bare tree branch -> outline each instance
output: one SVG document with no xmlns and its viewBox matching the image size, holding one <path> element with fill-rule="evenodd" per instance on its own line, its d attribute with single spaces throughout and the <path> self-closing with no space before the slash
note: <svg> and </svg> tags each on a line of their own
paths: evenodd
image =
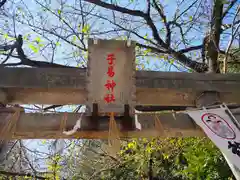
<svg viewBox="0 0 240 180">
<path fill-rule="evenodd" d="M 151 6 L 150 0 L 147 0 L 147 15 L 150 16 L 150 12 Z"/>
<path fill-rule="evenodd" d="M 64 105 L 51 105 L 53 106 L 49 106 L 43 109 L 45 111 L 49 110 L 50 109 L 54 109 L 62 106 Z"/>
<path fill-rule="evenodd" d="M 207 58 L 208 62 L 209 72 L 218 73 L 220 72 L 218 58 L 219 50 L 220 52 L 219 46 L 221 31 L 222 22 L 223 6 L 223 1 L 217 0 L 214 3 L 212 15 L 211 20 L 211 30 L 209 34 L 208 33 L 204 39 L 204 44 L 203 51 L 205 48 L 206 52 L 202 52 L 204 59 Z"/>
<path fill-rule="evenodd" d="M 0 8 L 5 4 L 7 0 L 2 0 L 0 3 Z"/>
<path fill-rule="evenodd" d="M 142 44 L 138 43 L 135 44 L 138 46 L 144 48 L 149 49 L 153 52 L 160 53 L 167 53 L 167 51 L 164 51 L 160 49 L 155 47 Z"/>
<path fill-rule="evenodd" d="M 182 53 L 186 53 L 194 50 L 198 50 L 202 48 L 203 46 L 204 45 L 200 45 L 196 46 L 192 46 L 184 49 L 179 50 L 178 52 Z"/>
<path fill-rule="evenodd" d="M 167 46 L 170 46 L 171 40 L 171 36 L 170 23 L 167 22 L 167 20 L 166 16 L 163 11 L 163 7 L 162 9 L 161 4 L 159 6 L 156 1 L 157 0 L 153 0 L 153 2 L 154 6 L 163 20 L 163 22 L 165 26 L 167 32 L 166 35 L 166 42 Z"/>
<path fill-rule="evenodd" d="M 232 0 L 231 2 L 225 11 L 223 12 L 222 19 L 227 15 L 230 9 L 234 6 L 237 1 L 238 0 Z"/>
<path fill-rule="evenodd" d="M 90 0 L 85 0 L 85 1 L 102 7 L 116 11 L 127 14 L 144 18 L 147 24 L 150 28 L 152 32 L 154 38 L 158 43 L 161 46 L 167 49 L 168 47 L 160 37 L 158 33 L 158 31 L 150 16 L 148 14 L 138 10 L 131 10 L 126 8 L 111 4 L 100 1 Z"/>
<path fill-rule="evenodd" d="M 236 25 L 240 23 L 240 20 L 236 21 L 234 23 L 230 24 L 223 24 L 221 29 L 221 33 L 222 33 L 226 30 L 230 29 L 231 27 Z"/>
<path fill-rule="evenodd" d="M 102 1 L 98 0 L 84 0 L 87 2 L 100 6 L 104 8 L 109 9 L 120 12 L 134 16 L 136 16 L 144 18 L 146 17 L 146 14 L 144 12 L 137 10 L 133 10 L 122 7 L 112 4 L 106 3 Z"/>
<path fill-rule="evenodd" d="M 135 16 L 141 17 L 145 20 L 147 24 L 150 28 L 152 32 L 154 38 L 158 44 L 156 45 L 166 50 L 166 53 L 172 55 L 172 56 L 183 64 L 194 70 L 198 72 L 202 72 L 206 71 L 207 68 L 206 65 L 198 62 L 193 61 L 182 53 L 183 52 L 179 52 L 175 51 L 168 46 L 160 37 L 157 29 L 150 16 L 148 16 L 148 14 L 138 10 L 133 10 L 122 7 L 115 5 L 107 3 L 106 3 L 102 1 L 84 0 L 87 2 L 109 9 L 123 13 Z M 194 3 L 190 5 L 191 6 L 184 11 L 186 11 L 191 7 L 198 1 L 196 0 Z M 157 48 L 152 49 L 156 52 L 162 52 L 162 50 L 160 51 L 159 50 L 157 51 Z M 117 25 L 118 27 L 120 26 L 118 25 Z"/>
<path fill-rule="evenodd" d="M 17 50 L 18 56 L 14 56 L 17 57 L 22 61 L 19 63 L 12 63 L 1 65 L 2 66 L 9 66 L 22 65 L 26 65 L 34 67 L 53 67 L 75 68 L 73 67 L 66 67 L 68 66 L 52 63 L 41 61 L 35 61 L 31 60 L 25 55 L 23 50 L 22 48 L 23 42 L 22 35 L 18 35 L 18 36 L 15 43 L 13 45 L 5 46 L 0 47 L 0 49 L 8 49 L 12 48 L 12 50 L 15 49 Z"/>
<path fill-rule="evenodd" d="M 227 71 L 227 65 L 229 53 L 231 47 L 235 36 L 236 36 L 237 33 L 239 28 L 240 28 L 240 24 L 238 24 L 238 26 L 234 29 L 232 25 L 232 31 L 231 29 L 232 35 L 231 34 L 230 38 L 227 48 L 224 60 L 223 61 L 223 73 L 226 73 Z M 237 11 L 233 20 L 233 24 L 235 20 L 240 11 L 240 6 L 239 6 Z"/>
<path fill-rule="evenodd" d="M 196 0 L 186 8 L 182 13 L 177 16 L 176 17 L 176 13 L 175 16 L 174 21 L 176 21 L 184 14 L 194 6 L 199 0 Z"/>
</svg>

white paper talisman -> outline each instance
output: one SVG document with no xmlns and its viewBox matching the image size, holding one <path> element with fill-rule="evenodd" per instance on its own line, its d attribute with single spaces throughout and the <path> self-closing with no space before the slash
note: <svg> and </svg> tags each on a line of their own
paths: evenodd
<svg viewBox="0 0 240 180">
<path fill-rule="evenodd" d="M 187 111 L 187 114 L 195 121 L 197 125 L 199 125 L 205 133 L 215 144 L 220 150 L 231 162 L 233 164 L 237 167 L 240 168 L 240 135 L 239 124 L 238 122 L 231 113 L 229 109 L 224 105 L 222 105 L 215 108 L 204 108 L 200 110 L 193 110 Z"/>
</svg>

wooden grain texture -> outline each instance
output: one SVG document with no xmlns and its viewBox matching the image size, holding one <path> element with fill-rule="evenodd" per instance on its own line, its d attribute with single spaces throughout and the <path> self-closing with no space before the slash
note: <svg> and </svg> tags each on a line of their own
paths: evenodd
<svg viewBox="0 0 240 180">
<path fill-rule="evenodd" d="M 97 139 L 103 139 L 108 138 L 109 117 L 100 117 L 99 122 L 99 129 L 95 131 L 91 131 L 91 126 L 90 117 L 88 116 L 83 117 L 81 125 L 81 129 L 75 134 L 71 136 L 63 135 L 60 131 L 60 125 L 61 121 L 64 117 L 64 113 L 55 113 L 57 114 L 48 113 L 44 114 L 40 113 L 27 113 L 21 112 L 20 117 L 17 122 L 15 130 L 13 134 L 9 134 L 8 139 L 37 139 L 42 138 L 47 139 L 74 138 Z M 204 136 L 204 133 L 202 131 L 187 114 L 179 113 L 165 113 L 163 114 L 158 114 L 158 117 L 163 127 L 164 133 L 161 133 L 161 137 L 179 137 Z M 160 134 L 154 124 L 155 115 L 144 115 L 140 114 L 142 115 L 137 115 L 137 119 L 142 127 L 142 131 L 122 131 L 121 122 L 125 119 L 122 117 L 117 117 L 116 120 L 117 124 L 121 131 L 120 136 L 124 138 L 131 137 L 156 137 Z M 7 108 L 3 109 L 0 109 L 0 133 L 6 122 L 10 119 L 14 112 L 11 108 Z M 75 125 L 76 121 L 81 115 L 77 113 L 67 113 L 66 131 L 70 129 Z M 240 112 L 239 108 L 231 109 L 231 110 L 236 119 L 240 122 Z M 4 138 L 0 136 L 0 140 Z"/>
<path fill-rule="evenodd" d="M 7 139 L 37 139 L 42 138 L 46 139 L 51 138 L 85 138 L 89 139 L 94 138 L 103 138 L 103 139 L 108 137 L 108 129 L 109 117 L 101 117 L 99 120 L 99 129 L 96 131 L 91 131 L 90 117 L 83 117 L 81 125 L 81 130 L 72 136 L 68 136 L 64 135 L 60 132 L 60 126 L 61 120 L 64 116 L 64 113 L 58 113 L 54 114 L 46 113 L 48 114 L 34 113 L 26 113 L 22 112 L 16 126 L 16 130 Z M 158 116 L 164 128 L 165 136 L 202 136 L 203 134 L 186 114 L 177 114 L 174 116 L 171 114 L 162 114 Z M 142 126 L 142 131 L 122 131 L 121 123 L 120 122 L 124 120 L 123 117 L 116 118 L 117 124 L 121 131 L 121 137 L 154 137 L 159 135 L 156 128 L 154 126 L 154 120 L 155 116 L 151 115 L 138 115 L 138 120 Z M 75 124 L 80 114 L 74 113 L 68 113 L 67 118 L 66 129 L 68 130 L 72 128 Z M 0 132 L 13 113 L 13 111 L 1 111 L 0 116 Z"/>
<path fill-rule="evenodd" d="M 0 90 L 0 102 L 5 103 L 6 103 L 7 99 L 7 93 L 1 89 Z"/>
<path fill-rule="evenodd" d="M 135 105 L 135 97 L 136 91 L 135 84 L 135 43 L 133 43 L 128 47 L 126 41 L 104 40 L 98 40 L 97 44 L 93 44 L 93 39 L 89 39 L 88 46 L 88 57 L 87 82 L 86 86 L 87 88 L 87 102 L 84 104 L 88 104 L 90 111 L 93 111 L 92 103 L 98 103 L 98 112 L 115 112 L 123 114 L 124 112 L 124 105 L 127 104 L 132 108 L 129 109 L 133 110 Z M 111 94 L 114 96 L 114 102 L 106 103 L 105 96 Z M 115 84 L 113 88 L 108 89 L 104 86 L 107 82 Z M 109 76 L 107 72 L 111 66 L 113 75 Z M 106 59 L 111 58 L 108 60 Z"/>
<path fill-rule="evenodd" d="M 194 105 L 194 101 L 199 92 L 206 91 L 216 91 L 220 92 L 220 97 L 223 102 L 240 104 L 240 74 L 209 74 L 187 73 L 163 72 L 141 71 L 136 71 L 136 98 L 137 104 L 148 105 L 158 105 L 167 106 L 171 105 L 190 106 Z M 8 103 L 43 104 L 80 104 L 85 102 L 86 98 L 86 69 L 74 68 L 0 68 L 0 87 L 7 93 Z"/>
</svg>

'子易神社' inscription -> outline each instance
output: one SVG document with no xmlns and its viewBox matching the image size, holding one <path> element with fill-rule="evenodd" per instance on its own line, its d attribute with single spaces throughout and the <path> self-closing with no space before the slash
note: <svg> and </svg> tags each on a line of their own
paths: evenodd
<svg viewBox="0 0 240 180">
<path fill-rule="evenodd" d="M 97 102 L 99 112 L 114 112 L 122 114 L 124 111 L 124 105 L 128 104 L 132 110 L 135 103 L 135 95 L 136 91 L 135 82 L 135 44 L 133 43 L 127 46 L 127 41 L 107 40 L 97 40 L 97 43 L 94 43 L 94 40 L 90 39 L 88 48 L 89 50 L 88 73 L 87 74 L 87 103 L 92 111 L 92 104 Z"/>
</svg>

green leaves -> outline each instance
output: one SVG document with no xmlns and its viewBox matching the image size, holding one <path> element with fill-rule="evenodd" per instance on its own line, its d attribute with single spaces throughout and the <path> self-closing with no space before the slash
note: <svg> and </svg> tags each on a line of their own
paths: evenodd
<svg viewBox="0 0 240 180">
<path fill-rule="evenodd" d="M 9 37 L 7 33 L 6 33 L 2 36 L 6 39 Z"/>
<path fill-rule="evenodd" d="M 44 46 L 43 41 L 40 36 L 35 37 L 35 39 L 31 40 L 30 37 L 31 36 L 28 32 L 28 34 L 25 34 L 23 37 L 23 39 L 26 44 L 27 41 L 28 47 L 33 51 L 31 52 L 38 53 L 43 46 Z"/>
<path fill-rule="evenodd" d="M 23 40 L 26 41 L 28 41 L 30 37 L 30 36 L 29 32 L 27 35 L 26 33 L 23 37 Z"/>
<path fill-rule="evenodd" d="M 58 15 L 61 15 L 61 10 L 59 8 L 57 11 Z"/>
<path fill-rule="evenodd" d="M 40 37 L 36 37 L 35 42 L 37 42 L 39 44 L 41 42 L 41 38 Z"/>
<path fill-rule="evenodd" d="M 231 173 L 218 149 L 213 145 L 211 141 L 206 138 L 174 138 L 160 139 L 156 138 L 151 140 L 143 139 L 136 140 L 129 142 L 122 151 L 120 155 L 121 163 L 126 164 L 129 168 L 130 166 L 133 173 L 135 170 L 137 175 L 132 179 L 141 179 L 141 175 L 144 174 L 146 175 L 148 171 L 148 165 L 150 154 L 152 154 L 153 158 L 153 174 L 164 179 L 171 179 L 196 180 L 207 179 L 211 180 L 226 179 L 231 177 Z M 124 169 L 120 171 L 130 171 L 126 168 L 122 168 Z M 218 168 L 223 166 L 225 170 L 220 169 Z M 135 148 L 133 151 L 134 146 L 139 148 Z M 111 177 L 114 179 L 114 176 Z"/>
<path fill-rule="evenodd" d="M 86 33 L 85 34 L 89 33 L 90 27 L 88 24 L 84 26 L 83 25 L 82 32 L 82 33 Z"/>
<path fill-rule="evenodd" d="M 42 140 L 42 144 L 45 145 L 46 144 L 46 140 L 44 140 L 46 139 Z"/>
<path fill-rule="evenodd" d="M 174 64 L 175 59 L 174 61 L 174 59 L 170 59 L 169 62 L 171 65 Z"/>
<path fill-rule="evenodd" d="M 143 38 L 145 39 L 148 39 L 148 35 L 147 32 Z"/>
<path fill-rule="evenodd" d="M 60 46 L 61 45 L 59 41 L 57 41 L 56 44 L 56 46 Z"/>
<path fill-rule="evenodd" d="M 131 149 L 135 149 L 136 147 L 136 142 L 133 141 L 133 142 L 128 143 L 128 148 Z"/>
<path fill-rule="evenodd" d="M 75 43 L 77 38 L 76 34 L 75 36 L 74 34 L 72 37 L 72 43 Z"/>
<path fill-rule="evenodd" d="M 34 53 L 38 53 L 39 52 L 39 48 L 38 48 L 31 43 L 29 43 L 28 46 Z"/>
<path fill-rule="evenodd" d="M 100 177 L 105 180 L 116 179 L 133 180 L 144 179 L 148 179 L 150 157 L 152 161 L 153 176 L 158 178 L 171 180 L 175 179 L 188 180 L 211 180 L 228 179 L 232 175 L 221 154 L 211 142 L 211 141 L 206 138 L 158 138 L 148 139 L 145 138 L 141 139 L 134 139 L 123 142 L 121 150 L 116 159 L 110 157 L 104 153 L 104 157 L 99 149 L 100 145 L 96 147 L 89 144 L 84 151 L 80 152 L 79 166 L 81 170 L 76 172 L 75 179 L 81 179 L 76 177 L 81 177 L 84 179 L 89 179 L 96 169 L 105 169 L 100 173 L 93 180 Z M 100 153 L 92 154 L 89 148 Z"/>
<path fill-rule="evenodd" d="M 147 49 L 143 51 L 143 55 L 145 56 L 152 51 L 151 50 L 151 49 Z"/>
</svg>

